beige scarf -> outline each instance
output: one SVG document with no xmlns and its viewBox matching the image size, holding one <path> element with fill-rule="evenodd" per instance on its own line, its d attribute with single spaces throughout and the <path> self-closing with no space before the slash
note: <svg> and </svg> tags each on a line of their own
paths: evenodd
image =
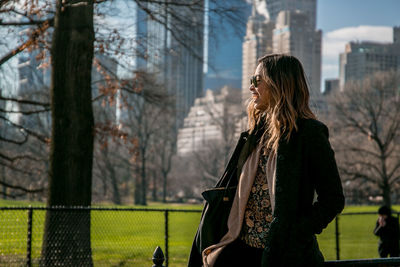
<svg viewBox="0 0 400 267">
<path fill-rule="evenodd" d="M 262 146 L 258 145 L 256 149 L 251 153 L 242 168 L 236 193 L 228 219 L 227 226 L 228 224 L 228 231 L 222 238 L 219 243 L 210 246 L 203 250 L 202 255 L 204 267 L 213 267 L 219 254 L 220 254 L 224 247 L 235 240 L 239 236 L 242 226 L 244 214 L 251 189 L 253 185 L 257 169 Z M 276 153 L 272 152 L 268 157 L 266 172 L 268 187 L 272 189 L 270 192 L 272 211 L 274 211 L 275 203 L 275 185 L 276 163 Z"/>
</svg>

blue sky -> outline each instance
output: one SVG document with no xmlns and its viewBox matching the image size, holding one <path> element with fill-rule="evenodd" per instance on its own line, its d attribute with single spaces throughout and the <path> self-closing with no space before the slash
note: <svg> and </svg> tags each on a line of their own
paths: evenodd
<svg viewBox="0 0 400 267">
<path fill-rule="evenodd" d="M 331 31 L 339 28 L 362 25 L 369 25 L 380 26 L 385 25 L 389 26 L 400 25 L 400 0 L 319 0 L 317 4 L 317 27 L 325 31 Z"/>
<path fill-rule="evenodd" d="M 317 28 L 323 30 L 322 82 L 327 78 L 333 78 L 338 77 L 338 63 L 339 53 L 344 51 L 345 44 L 350 41 L 361 41 L 366 40 L 382 42 L 392 42 L 392 26 L 400 26 L 400 0 L 318 0 L 317 5 Z M 217 48 L 210 47 L 209 53 L 213 60 L 218 73 L 210 76 L 218 76 L 228 79 L 241 80 L 242 46 L 243 37 L 236 36 L 232 33 L 228 31 L 220 41 Z"/>
</svg>

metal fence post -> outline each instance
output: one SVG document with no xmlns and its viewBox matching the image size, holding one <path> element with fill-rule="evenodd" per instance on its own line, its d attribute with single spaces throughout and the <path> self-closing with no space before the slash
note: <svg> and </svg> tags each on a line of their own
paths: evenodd
<svg viewBox="0 0 400 267">
<path fill-rule="evenodd" d="M 164 267 L 164 265 L 162 265 L 164 261 L 164 255 L 162 250 L 158 245 L 153 254 L 153 258 L 152 258 L 154 265 L 151 267 Z"/>
<path fill-rule="evenodd" d="M 165 217 L 165 263 L 166 267 L 168 267 L 169 261 L 168 243 L 169 235 L 169 211 L 167 210 L 166 209 L 164 213 Z"/>
<path fill-rule="evenodd" d="M 339 216 L 336 216 L 335 221 L 335 229 L 336 245 L 336 259 L 339 260 L 340 260 L 340 255 L 339 238 L 339 234 L 340 236 L 339 229 Z"/>
<path fill-rule="evenodd" d="M 26 255 L 27 266 L 30 267 L 32 266 L 32 227 L 32 223 L 33 211 L 32 207 L 29 207 L 28 212 L 28 219 L 27 238 L 27 257 Z"/>
</svg>

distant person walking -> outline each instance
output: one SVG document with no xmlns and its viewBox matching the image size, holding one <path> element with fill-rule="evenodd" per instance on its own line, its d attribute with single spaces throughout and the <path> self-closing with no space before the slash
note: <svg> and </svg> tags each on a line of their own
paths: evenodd
<svg viewBox="0 0 400 267">
<path fill-rule="evenodd" d="M 374 234 L 380 237 L 380 239 L 378 247 L 378 251 L 381 258 L 385 258 L 390 255 L 390 257 L 399 257 L 399 224 L 398 219 L 391 215 L 391 209 L 386 206 L 381 206 L 378 211 L 379 216 L 374 230 Z"/>
</svg>

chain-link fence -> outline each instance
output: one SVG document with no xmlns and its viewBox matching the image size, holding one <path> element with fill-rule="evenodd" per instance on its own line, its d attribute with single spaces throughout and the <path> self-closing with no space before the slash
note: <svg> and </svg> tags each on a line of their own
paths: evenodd
<svg viewBox="0 0 400 267">
<path fill-rule="evenodd" d="M 10 207 L 0 208 L 0 266 L 38 266 L 42 263 L 47 266 L 91 266 L 93 261 L 93 266 L 130 266 L 147 267 L 152 266 L 152 253 L 157 246 L 161 247 L 164 252 L 166 259 L 165 265 L 175 267 L 186 266 L 188 257 L 193 239 L 200 217 L 200 210 L 146 209 L 120 208 L 80 208 Z M 372 234 L 377 217 L 377 213 L 346 213 L 339 216 L 337 220 L 331 223 L 318 238 L 319 243 L 326 260 L 346 259 L 378 258 L 377 246 L 378 238 Z"/>
<path fill-rule="evenodd" d="M 378 244 L 379 238 L 373 234 L 378 216 L 377 212 L 357 212 L 355 213 L 343 213 L 335 219 L 321 235 L 318 235 L 318 240 L 326 258 L 331 260 L 336 259 L 336 260 L 343 259 L 358 259 L 375 258 L 379 257 L 378 250 Z M 399 213 L 392 214 L 399 220 Z"/>
<path fill-rule="evenodd" d="M 0 266 L 39 266 L 41 262 L 49 266 L 91 266 L 91 258 L 94 266 L 152 266 L 152 253 L 157 246 L 161 246 L 166 256 L 166 266 L 170 261 L 172 266 L 186 266 L 188 256 L 196 229 L 200 218 L 201 210 L 192 210 L 109 208 L 78 208 L 10 207 L 0 208 Z M 46 220 L 51 222 L 50 227 L 46 228 Z M 44 235 L 45 229 L 48 234 Z"/>
</svg>

